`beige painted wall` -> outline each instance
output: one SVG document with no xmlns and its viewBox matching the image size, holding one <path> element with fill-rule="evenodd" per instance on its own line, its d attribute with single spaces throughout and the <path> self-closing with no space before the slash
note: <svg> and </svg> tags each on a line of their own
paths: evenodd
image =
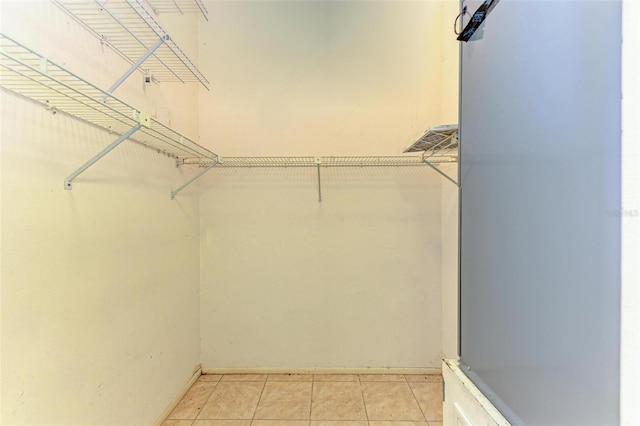
<svg viewBox="0 0 640 426">
<path fill-rule="evenodd" d="M 77 180 L 72 192 L 62 190 L 62 178 L 114 138 L 60 115 L 54 117 L 28 102 L 2 94 L 1 272 L 2 276 L 2 378 L 0 423 L 143 424 L 152 421 L 189 377 L 195 364 L 201 360 L 206 367 L 251 366 L 354 366 L 437 367 L 441 352 L 441 179 L 428 169 L 323 169 L 323 203 L 317 203 L 314 170 L 215 170 L 202 181 L 200 207 L 195 185 L 170 202 L 167 192 L 188 177 L 168 160 L 136 145 L 124 144 Z M 450 34 L 444 6 L 438 2 L 313 4 L 268 2 L 269 12 L 255 2 L 209 2 L 210 24 L 187 17 L 162 17 L 171 34 L 193 59 L 199 50 L 201 68 L 213 83 L 210 93 L 193 85 L 142 86 L 138 77 L 127 82 L 115 94 L 224 155 L 397 154 L 429 125 L 451 122 L 445 70 L 449 60 L 442 48 Z M 48 2 L 1 3 L 2 30 L 102 87 L 107 87 L 127 68 L 116 55 L 102 49 L 85 31 Z M 315 36 L 305 30 L 317 26 Z"/>
<path fill-rule="evenodd" d="M 441 185 L 450 185 L 428 168 L 421 169 L 323 169 L 323 203 L 316 202 L 315 170 L 282 169 L 264 170 L 215 170 L 201 182 L 201 299 L 202 361 L 205 368 L 252 367 L 438 367 L 442 352 L 441 233 Z M 210 92 L 200 91 L 200 131 L 202 142 L 222 155 L 397 155 L 429 126 L 457 121 L 457 45 L 451 31 L 457 2 L 269 2 L 208 2 L 212 22 L 199 26 L 200 64 L 215 83 Z"/>
<path fill-rule="evenodd" d="M 204 368 L 248 367 L 285 368 L 438 367 L 441 358 L 440 227 L 440 179 L 426 168 L 374 169 L 348 168 L 323 170 L 323 202 L 317 202 L 315 169 L 273 169 L 223 169 L 212 172 L 201 184 L 201 271 L 201 355 Z"/>
<path fill-rule="evenodd" d="M 184 191 L 175 201 L 170 201 L 170 191 L 186 179 L 190 173 L 176 168 L 173 161 L 141 146 L 126 142 L 75 180 L 72 192 L 63 189 L 63 179 L 116 137 L 60 114 L 53 115 L 35 104 L 2 91 L 1 140 L 1 225 L 2 231 L 1 262 L 1 425 L 55 424 L 151 424 L 191 376 L 199 360 L 198 286 L 199 282 L 198 199 L 195 190 Z M 98 42 L 49 2 L 2 2 L 2 30 L 12 37 L 103 87 L 108 87 L 126 67 L 112 52 L 101 50 Z M 196 87 L 179 91 L 163 87 L 148 87 L 148 97 L 144 98 L 139 77 L 119 89 L 116 93 L 138 107 L 150 110 L 162 120 L 169 119 L 193 138 L 197 130 L 194 118 Z"/>
<path fill-rule="evenodd" d="M 458 266 L 459 228 L 458 203 L 458 187 L 442 178 L 441 216 L 442 232 L 441 238 L 442 296 L 442 348 L 445 359 L 458 359 L 458 327 L 459 310 L 458 300 L 459 296 L 458 285 L 459 270 Z M 459 43 L 452 34 L 451 27 L 447 27 L 447 23 L 454 21 L 459 11 L 459 1 L 443 1 L 442 6 L 442 20 L 445 24 L 445 29 L 450 31 L 448 36 L 443 37 L 442 42 L 441 79 L 442 95 L 442 123 L 457 123 L 459 95 L 458 89 L 459 79 Z M 440 166 L 442 171 L 457 181 L 458 169 L 457 164 Z"/>
<path fill-rule="evenodd" d="M 440 2 L 441 8 L 441 18 L 442 27 L 441 31 L 443 35 L 441 42 L 440 59 L 441 75 L 440 73 L 441 101 L 441 114 L 439 124 L 453 124 L 458 122 L 459 84 L 459 44 L 453 31 L 453 23 L 459 12 L 459 0 L 445 0 Z"/>
<path fill-rule="evenodd" d="M 452 107 L 443 87 L 443 63 L 449 60 L 443 51 L 444 37 L 451 37 L 451 22 L 442 18 L 445 3 L 437 1 L 403 2 L 314 1 L 206 2 L 211 22 L 199 26 L 200 64 L 214 83 L 210 92 L 200 91 L 200 130 L 204 143 L 222 155 L 397 155 L 428 127 L 442 122 L 443 112 Z M 453 86 L 454 96 L 457 100 L 457 86 Z M 452 68 L 457 77 L 457 66 Z M 456 119 L 454 107 L 452 120 Z"/>
<path fill-rule="evenodd" d="M 458 280 L 459 273 L 458 262 L 459 232 L 458 199 L 458 187 L 442 178 L 441 201 L 441 265 L 442 287 L 442 349 L 445 359 L 458 359 L 458 354 L 459 293 Z M 441 169 L 457 180 L 457 166 L 447 165 Z"/>
</svg>

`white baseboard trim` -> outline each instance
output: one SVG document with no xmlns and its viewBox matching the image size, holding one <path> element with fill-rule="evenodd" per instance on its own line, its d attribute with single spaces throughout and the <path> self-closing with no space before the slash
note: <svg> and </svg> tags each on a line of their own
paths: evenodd
<svg viewBox="0 0 640 426">
<path fill-rule="evenodd" d="M 166 408 L 162 412 L 157 419 L 153 424 L 155 426 L 160 426 L 167 418 L 189 390 L 202 374 L 202 369 L 199 363 L 194 369 L 194 373 L 188 382 L 184 385 Z"/>
<path fill-rule="evenodd" d="M 500 412 L 467 376 L 461 371 L 459 360 L 449 360 L 445 359 L 443 362 L 443 377 L 445 384 L 445 398 L 443 406 L 443 418 L 444 424 L 451 425 L 477 425 L 510 426 L 510 424 Z"/>
<path fill-rule="evenodd" d="M 302 368 L 270 368 L 266 367 L 248 368 L 226 367 L 222 368 L 216 367 L 204 367 L 201 374 L 415 374 L 424 375 L 441 374 L 442 370 L 436 367 L 412 368 L 366 368 L 320 368 L 316 367 Z"/>
</svg>

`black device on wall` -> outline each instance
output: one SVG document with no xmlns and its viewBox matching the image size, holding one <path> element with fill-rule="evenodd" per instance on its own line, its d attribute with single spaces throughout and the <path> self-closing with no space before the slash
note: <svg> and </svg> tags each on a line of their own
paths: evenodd
<svg viewBox="0 0 640 426">
<path fill-rule="evenodd" d="M 491 11 L 500 0 L 485 0 L 482 4 L 474 13 L 471 18 L 471 19 L 464 29 L 457 38 L 457 40 L 466 42 L 470 39 L 486 18 Z"/>
</svg>

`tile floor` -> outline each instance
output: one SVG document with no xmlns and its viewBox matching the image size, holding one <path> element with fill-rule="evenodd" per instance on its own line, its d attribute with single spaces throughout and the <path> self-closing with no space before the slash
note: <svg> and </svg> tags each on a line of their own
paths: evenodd
<svg viewBox="0 0 640 426">
<path fill-rule="evenodd" d="M 299 375 L 277 374 L 265 375 L 248 374 L 244 375 L 202 375 L 165 421 L 163 426 L 419 426 L 442 426 L 442 377 L 437 375 Z"/>
</svg>

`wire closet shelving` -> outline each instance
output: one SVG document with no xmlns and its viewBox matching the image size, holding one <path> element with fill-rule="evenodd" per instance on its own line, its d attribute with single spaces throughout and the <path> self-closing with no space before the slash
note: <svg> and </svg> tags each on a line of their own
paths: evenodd
<svg viewBox="0 0 640 426">
<path fill-rule="evenodd" d="M 452 177 L 446 172 L 436 166 L 446 163 L 453 163 L 457 164 L 459 155 L 459 141 L 458 124 L 451 125 L 442 125 L 430 127 L 412 144 L 404 150 L 405 153 L 418 152 L 422 152 L 423 161 L 437 172 L 457 186 L 458 186 L 457 177 Z"/>
<path fill-rule="evenodd" d="M 208 20 L 208 12 L 202 0 L 146 0 L 146 2 L 156 14 L 167 13 L 177 13 L 181 14 L 190 13 L 201 13 L 205 20 Z"/>
<path fill-rule="evenodd" d="M 177 164 L 197 165 L 205 169 L 171 193 L 171 198 L 214 167 L 316 167 L 318 171 L 318 193 L 321 201 L 320 167 L 392 167 L 428 165 L 435 168 L 433 164 L 452 162 L 456 159 L 449 155 L 435 155 L 433 151 L 411 156 L 321 156 L 239 157 L 221 157 L 171 129 L 142 112 L 15 41 L 0 33 L 0 83 L 3 88 L 39 103 L 53 113 L 61 112 L 120 136 L 115 141 L 65 179 L 65 189 L 71 189 L 72 182 L 76 177 L 126 139 L 135 141 L 176 159 Z"/>
<path fill-rule="evenodd" d="M 39 103 L 53 113 L 61 112 L 120 136 L 117 140 L 65 180 L 65 189 L 71 189 L 71 181 L 125 139 L 130 139 L 176 159 L 179 163 L 207 165 L 218 161 L 217 155 L 159 122 L 143 112 L 129 105 L 22 45 L 3 34 L 0 34 L 0 84 L 2 88 Z"/>
<path fill-rule="evenodd" d="M 112 0 L 108 1 L 90 0 L 53 0 L 53 2 L 87 29 L 104 44 L 112 48 L 133 66 L 106 92 L 111 93 L 128 77 L 136 70 L 159 82 L 199 82 L 208 90 L 209 82 L 153 16 L 138 0 Z M 158 1 L 158 5 L 170 2 Z"/>
<path fill-rule="evenodd" d="M 315 157 L 311 156 L 289 157 L 284 157 L 220 157 L 217 167 L 328 167 L 380 167 L 387 166 L 391 167 L 410 166 L 424 166 L 424 156 L 329 156 Z M 442 161 L 448 161 L 443 158 Z"/>
<path fill-rule="evenodd" d="M 119 138 L 65 179 L 65 188 L 71 189 L 72 180 L 126 139 L 131 139 L 176 159 L 177 165 L 190 164 L 202 167 L 202 171 L 171 193 L 171 198 L 213 168 L 244 167 L 316 167 L 318 175 L 318 193 L 321 201 L 321 167 L 394 167 L 427 165 L 455 184 L 459 184 L 437 166 L 446 163 L 456 163 L 458 154 L 457 125 L 432 127 L 404 152 L 422 152 L 421 155 L 401 156 L 292 156 L 270 157 L 221 157 L 111 95 L 113 91 L 137 70 L 159 81 L 197 81 L 208 89 L 208 81 L 148 11 L 182 13 L 199 11 L 206 17 L 207 12 L 201 0 L 51 0 L 90 32 L 132 64 L 131 68 L 107 90 L 101 89 L 6 36 L 0 34 L 0 76 L 3 88 L 40 103 L 54 113 L 60 111 L 118 135 Z"/>
</svg>

